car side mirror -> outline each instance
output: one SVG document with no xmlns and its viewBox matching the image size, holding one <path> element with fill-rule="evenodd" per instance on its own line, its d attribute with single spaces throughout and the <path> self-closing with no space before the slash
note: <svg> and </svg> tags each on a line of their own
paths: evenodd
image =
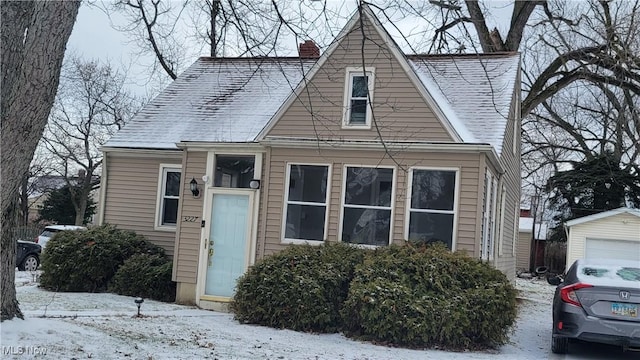
<svg viewBox="0 0 640 360">
<path fill-rule="evenodd" d="M 558 276 L 552 276 L 554 277 L 549 277 L 547 280 L 550 285 L 554 285 L 555 286 L 559 285 L 562 281 L 562 279 Z"/>
</svg>

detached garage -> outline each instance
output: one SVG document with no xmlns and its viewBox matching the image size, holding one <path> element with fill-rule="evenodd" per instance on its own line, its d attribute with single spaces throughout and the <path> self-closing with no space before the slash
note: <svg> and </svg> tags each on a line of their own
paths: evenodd
<svg viewBox="0 0 640 360">
<path fill-rule="evenodd" d="M 640 262 L 640 209 L 620 208 L 568 221 L 564 224 L 568 234 L 567 241 L 567 269 L 577 258 L 598 258 L 631 260 Z"/>
</svg>

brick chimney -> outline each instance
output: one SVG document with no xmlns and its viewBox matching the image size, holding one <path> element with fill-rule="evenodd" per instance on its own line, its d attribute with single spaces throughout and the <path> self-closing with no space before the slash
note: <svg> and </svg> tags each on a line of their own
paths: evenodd
<svg viewBox="0 0 640 360">
<path fill-rule="evenodd" d="M 319 58 L 320 56 L 320 51 L 316 44 L 315 44 L 313 40 L 305 40 L 305 42 L 300 44 L 299 45 L 299 57 L 302 58 Z"/>
</svg>

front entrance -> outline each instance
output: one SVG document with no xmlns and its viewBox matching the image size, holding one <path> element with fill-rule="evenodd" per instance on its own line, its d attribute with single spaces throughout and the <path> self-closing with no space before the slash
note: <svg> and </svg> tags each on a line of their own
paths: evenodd
<svg viewBox="0 0 640 360">
<path fill-rule="evenodd" d="M 227 304 L 234 295 L 237 281 L 254 261 L 257 232 L 258 203 L 260 196 L 260 183 L 259 176 L 262 166 L 262 154 L 257 153 L 235 152 L 230 149 L 224 152 L 208 151 L 206 175 L 202 178 L 205 183 L 204 200 L 203 225 L 199 255 L 198 274 L 196 289 L 196 303 L 201 307 L 214 310 L 226 310 Z"/>
<path fill-rule="evenodd" d="M 208 239 L 205 239 L 206 265 L 204 284 L 204 297 L 209 297 L 213 300 L 219 300 L 232 297 L 237 280 L 245 271 L 248 265 L 251 230 L 251 212 L 253 208 L 253 191 L 239 190 L 220 190 L 214 191 L 210 199 L 212 205 L 209 220 Z"/>
</svg>

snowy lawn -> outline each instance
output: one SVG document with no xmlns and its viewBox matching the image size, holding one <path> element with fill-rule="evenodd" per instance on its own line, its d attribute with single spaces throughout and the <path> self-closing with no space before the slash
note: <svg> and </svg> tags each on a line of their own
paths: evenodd
<svg viewBox="0 0 640 360">
<path fill-rule="evenodd" d="M 53 293 L 38 288 L 33 275 L 27 272 L 17 272 L 16 279 L 18 299 L 27 320 L 4 321 L 1 326 L 2 359 L 56 358 L 63 359 L 307 359 L 480 359 L 632 359 L 639 354 L 622 353 L 619 348 L 588 344 L 576 344 L 570 348 L 571 355 L 559 356 L 550 353 L 551 303 L 554 288 L 541 280 L 516 280 L 521 296 L 518 319 L 509 343 L 498 350 L 482 352 L 448 352 L 436 350 L 413 350 L 388 347 L 350 340 L 338 334 L 311 334 L 238 324 L 230 314 L 201 310 L 191 307 L 146 300 L 142 306 L 142 317 L 135 317 L 137 309 L 132 297 L 111 294 L 67 293 Z"/>
</svg>

